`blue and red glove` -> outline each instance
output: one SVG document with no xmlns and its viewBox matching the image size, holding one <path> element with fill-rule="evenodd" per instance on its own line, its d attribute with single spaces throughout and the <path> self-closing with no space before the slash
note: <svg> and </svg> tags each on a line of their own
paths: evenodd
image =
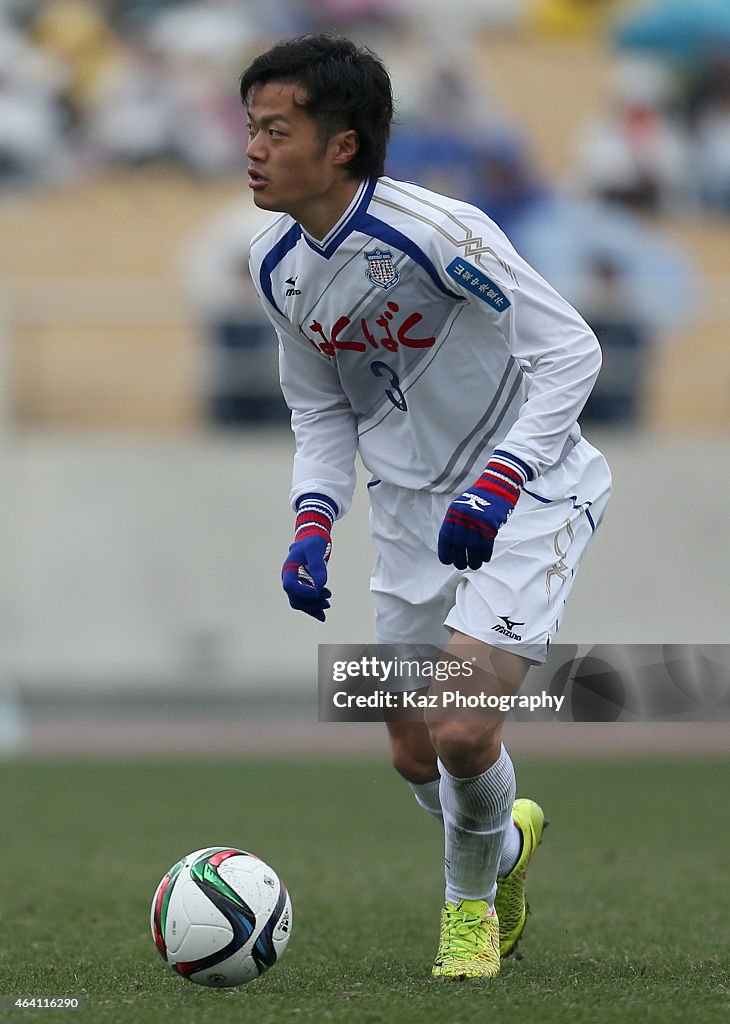
<svg viewBox="0 0 730 1024">
<path fill-rule="evenodd" d="M 452 564 L 458 569 L 479 569 L 484 562 L 490 561 L 497 532 L 504 525 L 514 509 L 524 484 L 532 478 L 532 472 L 525 463 L 505 451 L 495 450 L 487 466 L 479 479 L 449 505 L 439 533 L 438 544 L 438 558 L 444 564 Z"/>
<path fill-rule="evenodd" d="M 295 526 L 295 538 L 282 569 L 282 583 L 292 608 L 303 611 L 321 621 L 325 621 L 325 610 L 329 608 L 330 590 L 326 587 L 327 577 L 327 563 L 331 550 L 331 529 L 339 510 L 332 500 L 320 494 L 304 494 L 297 501 L 297 516 Z"/>
</svg>

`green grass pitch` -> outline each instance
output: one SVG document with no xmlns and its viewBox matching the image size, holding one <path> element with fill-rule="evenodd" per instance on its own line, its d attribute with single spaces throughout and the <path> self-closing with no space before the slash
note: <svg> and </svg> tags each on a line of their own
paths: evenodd
<svg viewBox="0 0 730 1024">
<path fill-rule="evenodd" d="M 530 896 L 533 907 L 519 960 L 508 961 L 496 982 L 455 982 L 430 979 L 442 892 L 441 840 L 439 826 L 415 806 L 408 789 L 384 762 L 312 759 L 285 762 L 190 759 L 179 761 L 17 761 L 0 764 L 0 993 L 27 996 L 83 995 L 84 1011 L 9 1011 L 2 1020 L 86 1021 L 90 1024 L 352 1023 L 469 1024 L 512 1021 L 538 1024 L 712 1022 L 730 1020 L 729 762 L 721 761 L 522 761 L 518 763 L 520 793 L 539 799 L 552 823 L 531 870 Z M 148 930 L 148 906 L 159 877 L 180 856 L 204 845 L 237 845 L 257 853 L 278 868 L 291 892 L 295 914 L 292 940 L 285 957 L 269 974 L 241 990 L 203 990 L 178 977 L 159 959 Z"/>
</svg>

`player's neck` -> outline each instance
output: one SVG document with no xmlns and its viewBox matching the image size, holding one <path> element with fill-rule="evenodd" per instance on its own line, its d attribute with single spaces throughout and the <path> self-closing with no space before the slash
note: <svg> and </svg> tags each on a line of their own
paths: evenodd
<svg viewBox="0 0 730 1024">
<path fill-rule="evenodd" d="M 340 219 L 351 203 L 360 185 L 360 180 L 347 177 L 339 181 L 323 195 L 314 199 L 307 205 L 306 209 L 292 214 L 306 232 L 317 240 L 323 239 Z"/>
</svg>

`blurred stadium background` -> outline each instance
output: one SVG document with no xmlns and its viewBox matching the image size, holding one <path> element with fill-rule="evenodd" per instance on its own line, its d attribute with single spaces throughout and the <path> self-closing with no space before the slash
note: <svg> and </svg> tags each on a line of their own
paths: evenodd
<svg viewBox="0 0 730 1024">
<path fill-rule="evenodd" d="M 524 254 L 579 308 L 604 343 L 605 367 L 583 431 L 605 449 L 615 476 L 614 501 L 579 581 L 560 638 L 571 643 L 713 643 L 727 640 L 730 497 L 726 476 L 730 412 L 730 30 L 725 3 L 590 0 L 462 0 L 457 9 L 431 0 L 134 0 L 0 0 L 0 462 L 4 484 L 0 513 L 0 747 L 6 752 L 293 750 L 378 748 L 382 729 L 316 723 L 316 644 L 366 642 L 372 631 L 367 585 L 370 562 L 364 494 L 336 531 L 332 571 L 334 606 L 325 627 L 288 612 L 278 575 L 292 526 L 287 500 L 292 445 L 276 382 L 275 348 L 247 281 L 246 251 L 259 219 L 246 188 L 245 118 L 237 96 L 237 76 L 249 58 L 280 36 L 323 27 L 352 33 L 381 53 L 393 72 L 400 112 L 388 170 L 470 199 L 493 216 Z M 655 727 L 619 741 L 646 748 L 660 736 L 675 750 L 690 736 L 706 748 L 728 743 L 726 730 Z M 573 726 L 550 727 L 552 747 L 577 743 Z M 595 744 L 597 733 L 588 728 L 581 749 Z M 681 14 L 692 9 L 691 32 Z"/>
</svg>

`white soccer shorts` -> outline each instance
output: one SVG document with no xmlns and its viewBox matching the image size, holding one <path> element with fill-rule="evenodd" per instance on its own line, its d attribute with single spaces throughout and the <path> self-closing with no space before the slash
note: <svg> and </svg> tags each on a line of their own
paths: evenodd
<svg viewBox="0 0 730 1024">
<path fill-rule="evenodd" d="M 377 554 L 370 587 L 374 602 L 376 643 L 387 644 L 433 644 L 444 648 L 453 630 L 539 662 L 546 661 L 549 643 L 554 640 L 578 566 L 594 533 L 603 518 L 611 487 L 610 471 L 603 455 L 583 438 L 560 463 L 526 485 L 507 523 L 498 532 L 491 561 L 477 570 L 461 571 L 438 562 L 437 537 L 451 496 L 412 491 L 385 483 L 370 484 L 370 527 Z"/>
</svg>

